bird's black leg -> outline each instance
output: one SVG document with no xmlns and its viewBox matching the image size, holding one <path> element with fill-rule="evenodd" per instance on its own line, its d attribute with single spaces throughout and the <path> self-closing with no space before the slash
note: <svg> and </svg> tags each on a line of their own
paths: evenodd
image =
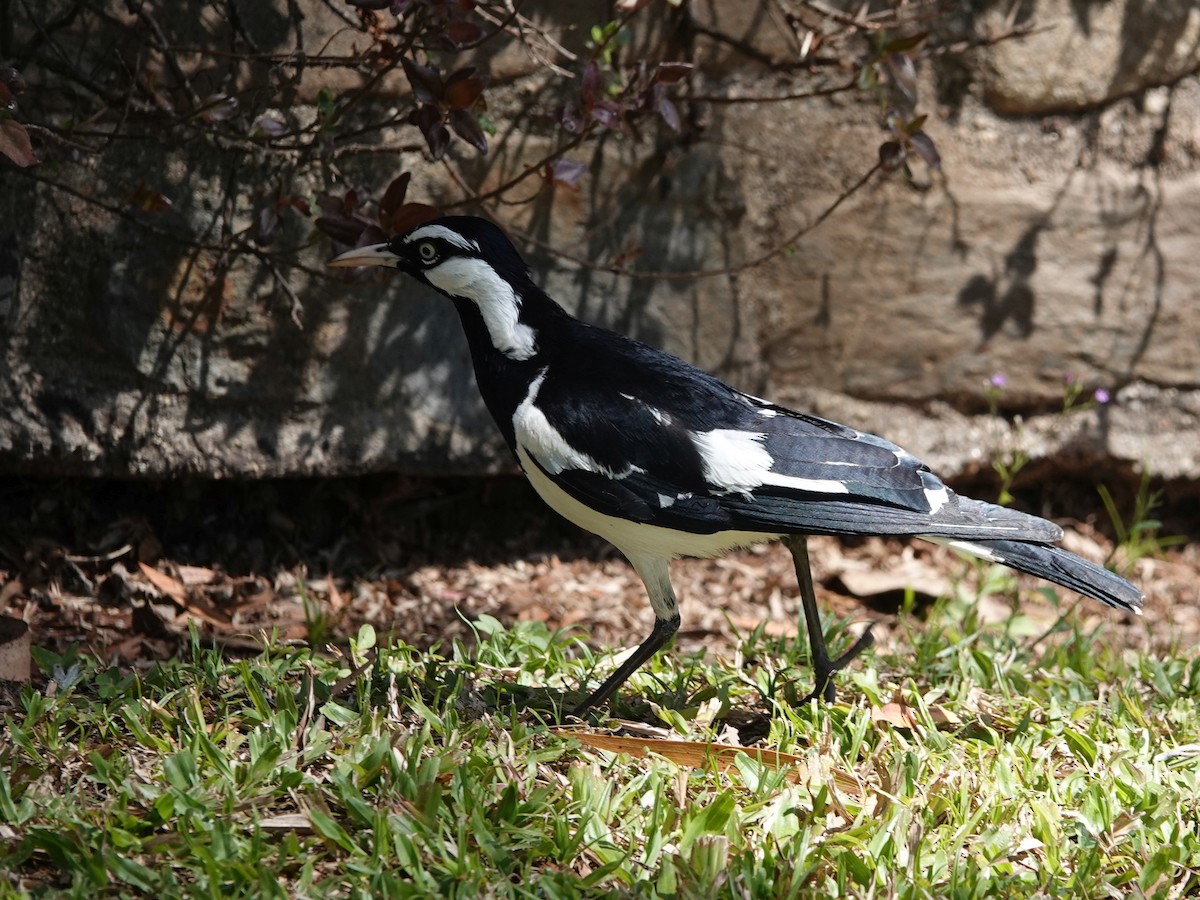
<svg viewBox="0 0 1200 900">
<path fill-rule="evenodd" d="M 831 661 L 824 637 L 814 589 L 807 548 L 807 539 L 805 535 L 785 535 L 782 540 L 792 556 L 799 585 L 810 645 L 815 681 L 814 690 L 802 700 L 802 704 L 816 698 L 832 704 L 835 698 L 834 674 L 841 670 L 873 643 L 870 625 L 848 650 Z"/>
<path fill-rule="evenodd" d="M 591 709 L 602 704 L 671 638 L 679 629 L 681 621 L 679 614 L 675 612 L 673 616 L 666 618 L 656 618 L 651 634 L 639 646 L 636 651 L 591 694 L 571 712 L 572 716 L 581 718 Z"/>
</svg>

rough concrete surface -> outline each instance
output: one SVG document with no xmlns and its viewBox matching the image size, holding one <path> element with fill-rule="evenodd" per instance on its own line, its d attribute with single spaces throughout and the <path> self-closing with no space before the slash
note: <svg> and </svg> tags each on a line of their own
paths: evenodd
<svg viewBox="0 0 1200 900">
<path fill-rule="evenodd" d="M 1032 455 L 1069 455 L 1112 466 L 1145 464 L 1165 478 L 1200 478 L 1200 240 L 1200 85 L 1195 74 L 1200 20 L 1192 4 L 1083 3 L 1040 0 L 1030 14 L 1054 25 L 965 56 L 966 73 L 933 63 L 920 68 L 921 107 L 944 163 L 944 177 L 918 171 L 916 188 L 898 174 L 874 180 L 784 254 L 741 268 L 818 215 L 874 164 L 882 135 L 869 105 L 850 95 L 819 101 L 696 104 L 689 141 L 614 136 L 573 154 L 591 167 L 580 190 L 530 191 L 529 203 L 492 210 L 514 229 L 549 292 L 582 317 L 626 331 L 699 362 L 746 388 L 890 436 L 952 476 L 1017 442 Z M 336 474 L 388 470 L 428 473 L 495 471 L 511 465 L 475 391 L 466 349 L 450 306 L 401 279 L 348 282 L 323 272 L 330 245 L 297 215 L 286 219 L 283 242 L 297 252 L 275 273 L 253 254 L 228 257 L 202 246 L 217 228 L 245 229 L 254 219 L 270 163 L 244 149 L 196 142 L 184 147 L 114 142 L 39 179 L 0 174 L 0 467 L 7 471 L 124 476 Z M 780 95 L 803 85 L 799 77 L 749 63 L 724 46 L 704 56 L 692 89 L 710 96 Z M 556 98 L 542 96 L 545 68 L 516 51 L 492 58 L 491 116 L 547 115 Z M 439 204 L 461 199 L 461 188 L 415 146 L 355 162 L 354 183 L 382 186 L 403 168 L 415 172 L 410 197 Z M 453 147 L 451 162 L 472 186 L 486 191 L 545 155 L 553 140 L 525 133 L 497 136 L 486 159 Z M 170 193 L 171 211 L 133 215 L 91 202 L 122 197 L 139 181 Z M 606 266 L 632 246 L 641 273 L 729 270 L 713 277 L 666 280 L 613 275 Z M 769 16 L 746 22 L 740 36 L 777 56 L 793 45 Z M 341 27 L 321 6 L 304 21 L 306 47 L 319 46 Z M 1107 392 L 1110 402 L 1060 415 L 1070 383 Z M 409 103 L 407 81 L 397 72 L 380 82 L 376 112 Z M 286 114 L 303 119 L 323 84 L 316 70 L 306 73 Z M 280 26 L 265 4 L 246 23 L 265 47 Z M 697 15 L 716 23 L 738 20 L 730 2 L 696 4 Z M 998 373 L 1006 382 L 995 402 L 1019 427 L 988 413 L 987 384 Z M 214 223 L 213 210 L 230 194 L 239 197 L 234 222 Z M 999 29 L 994 9 L 968 21 L 971 29 Z M 300 303 L 298 324 L 282 278 Z"/>
</svg>

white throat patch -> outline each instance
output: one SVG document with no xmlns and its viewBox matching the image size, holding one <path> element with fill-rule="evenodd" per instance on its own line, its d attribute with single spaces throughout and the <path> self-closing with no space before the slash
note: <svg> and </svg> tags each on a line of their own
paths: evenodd
<svg viewBox="0 0 1200 900">
<path fill-rule="evenodd" d="M 479 309 L 492 342 L 497 349 L 512 359 L 527 360 L 537 352 L 536 335 L 533 329 L 519 320 L 521 298 L 505 280 L 487 263 L 480 259 L 471 257 L 453 257 L 424 271 L 425 276 L 431 284 L 449 295 L 473 301 Z"/>
</svg>

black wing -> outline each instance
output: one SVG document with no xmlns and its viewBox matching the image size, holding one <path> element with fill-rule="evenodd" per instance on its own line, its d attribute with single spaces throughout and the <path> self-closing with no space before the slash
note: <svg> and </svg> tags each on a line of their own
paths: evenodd
<svg viewBox="0 0 1200 900">
<path fill-rule="evenodd" d="M 539 466 L 577 500 L 609 515 L 695 533 L 738 530 L 766 533 L 893 534 L 1051 542 L 1061 537 L 1061 530 L 1045 520 L 955 495 L 914 456 L 881 438 L 758 400 L 679 360 L 629 341 L 623 354 L 609 354 L 598 362 L 594 347 L 577 355 L 587 366 L 556 361 L 547 368 L 533 403 L 569 449 L 525 436 L 525 448 Z"/>
</svg>

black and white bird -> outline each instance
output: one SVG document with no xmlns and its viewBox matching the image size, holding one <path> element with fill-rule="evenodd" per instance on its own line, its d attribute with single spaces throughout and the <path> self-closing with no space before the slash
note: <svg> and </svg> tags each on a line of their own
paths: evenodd
<svg viewBox="0 0 1200 900">
<path fill-rule="evenodd" d="M 530 269 L 502 231 L 484 218 L 457 216 L 436 219 L 379 245 L 350 250 L 330 261 L 331 266 L 389 266 L 430 285 L 453 301 L 464 328 L 482 398 L 528 479 L 545 502 L 572 522 L 610 541 L 625 555 L 644 582 L 655 617 L 653 630 L 636 651 L 574 711 L 577 716 L 604 702 L 677 631 L 681 619 L 667 569 L 677 556 L 709 557 L 756 542 L 782 539 L 792 552 L 800 584 L 816 679 L 812 697 L 834 699 L 833 676 L 871 642 L 869 629 L 845 654 L 831 660 L 826 650 L 808 564 L 805 535 L 902 535 L 938 542 L 1045 579 L 1124 610 L 1139 611 L 1143 594 L 1121 577 L 1054 545 L 1063 534 L 1051 521 L 956 494 L 914 456 L 882 438 L 756 398 L 663 351 L 572 317 L 531 280 Z"/>
</svg>

